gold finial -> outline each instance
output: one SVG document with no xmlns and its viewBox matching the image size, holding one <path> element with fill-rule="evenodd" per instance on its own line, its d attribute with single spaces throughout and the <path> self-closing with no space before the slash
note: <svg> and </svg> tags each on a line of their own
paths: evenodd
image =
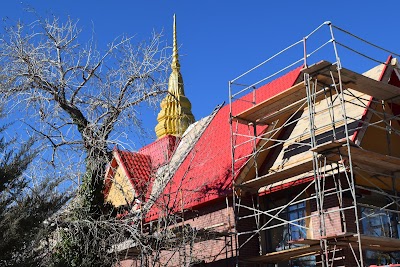
<svg viewBox="0 0 400 267">
<path fill-rule="evenodd" d="M 173 70 L 175 69 L 179 71 L 180 67 L 178 51 L 177 39 L 176 26 L 176 16 L 174 13 L 173 20 L 173 55 L 172 62 L 171 66 Z"/>
<path fill-rule="evenodd" d="M 173 54 L 171 66 L 172 70 L 169 79 L 167 96 L 163 99 L 160 105 L 161 109 L 157 117 L 158 123 L 155 129 L 157 137 L 160 138 L 167 135 L 172 135 L 180 137 L 188 127 L 191 124 L 195 121 L 194 117 L 191 111 L 191 103 L 184 93 L 184 86 L 182 76 L 180 72 L 180 65 L 178 56 L 178 52 L 176 28 L 176 17 L 174 14 L 173 33 Z"/>
</svg>

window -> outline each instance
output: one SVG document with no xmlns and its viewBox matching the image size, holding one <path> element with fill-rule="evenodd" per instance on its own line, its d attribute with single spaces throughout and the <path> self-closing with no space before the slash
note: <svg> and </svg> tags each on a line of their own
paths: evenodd
<svg viewBox="0 0 400 267">
<path fill-rule="evenodd" d="M 290 241 L 302 239 L 307 238 L 306 220 L 304 218 L 306 215 L 306 202 L 301 202 L 299 203 L 288 206 L 286 210 L 282 214 L 284 218 L 292 223 L 283 225 L 283 230 L 282 239 L 277 246 L 276 251 L 293 248 L 302 246 L 298 244 L 291 244 Z M 315 256 L 308 256 L 292 260 L 288 266 L 294 267 L 298 267 L 315 266 Z"/>
<path fill-rule="evenodd" d="M 399 225 L 397 222 L 397 214 L 389 211 L 376 208 L 365 207 L 361 206 L 361 216 L 363 232 L 365 235 L 383 237 L 395 238 L 399 238 Z M 373 264 L 384 265 L 393 263 L 397 263 L 396 260 L 400 257 L 400 253 L 385 253 L 377 251 L 373 251 L 367 250 L 365 254 L 366 260 L 366 264 L 369 265 Z"/>
</svg>

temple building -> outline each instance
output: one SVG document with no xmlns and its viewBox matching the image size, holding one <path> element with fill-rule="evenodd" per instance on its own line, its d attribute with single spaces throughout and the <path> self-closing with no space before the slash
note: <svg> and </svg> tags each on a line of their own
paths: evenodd
<svg viewBox="0 0 400 267">
<path fill-rule="evenodd" d="M 162 101 L 155 129 L 157 140 L 135 152 L 115 150 L 107 170 L 105 182 L 105 199 L 121 210 L 120 216 L 140 218 L 140 228 L 146 240 L 146 246 L 131 237 L 114 248 L 120 259 L 116 266 L 359 266 L 375 266 L 400 263 L 400 204 L 399 200 L 400 148 L 400 66 L 396 58 L 389 56 L 386 61 L 360 74 L 342 66 L 336 50 L 332 62 L 312 57 L 316 51 L 306 51 L 311 34 L 298 43 L 304 44 L 304 60 L 290 65 L 245 87 L 241 81 L 254 68 L 230 82 L 231 99 L 229 105 L 219 105 L 206 117 L 196 121 L 191 111 L 191 103 L 185 95 L 179 60 L 175 17 L 174 16 L 173 39 L 173 54 L 167 94 Z M 329 23 L 325 23 L 320 28 L 333 26 Z"/>
</svg>

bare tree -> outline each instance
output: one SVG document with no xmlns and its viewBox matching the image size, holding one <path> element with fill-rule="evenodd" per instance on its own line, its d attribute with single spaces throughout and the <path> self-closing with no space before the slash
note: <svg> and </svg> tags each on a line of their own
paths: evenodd
<svg viewBox="0 0 400 267">
<path fill-rule="evenodd" d="M 79 156 L 84 154 L 85 174 L 81 188 L 81 195 L 84 201 L 83 206 L 91 213 L 97 212 L 102 200 L 103 173 L 110 154 L 110 148 L 118 142 L 118 137 L 133 127 L 141 124 L 135 108 L 144 103 L 154 105 L 157 101 L 159 95 L 165 92 L 166 73 L 169 60 L 161 41 L 161 34 L 154 33 L 149 41 L 134 45 L 132 37 L 120 37 L 111 42 L 103 52 L 99 50 L 92 36 L 85 44 L 80 41 L 81 31 L 76 21 L 68 18 L 64 21 L 56 17 L 50 19 L 39 19 L 29 24 L 19 22 L 15 25 L 6 26 L 3 35 L 0 39 L 0 93 L 9 111 L 26 111 L 25 122 L 37 136 L 52 149 L 51 161 L 54 165 L 62 164 L 62 160 L 57 160 L 57 153 L 66 147 L 71 151 L 76 151 L 77 155 L 74 164 L 79 164 Z"/>
<path fill-rule="evenodd" d="M 198 229 L 191 225 L 193 213 L 184 209 L 191 199 L 183 196 L 198 192 L 203 192 L 205 185 L 201 186 L 195 191 L 185 191 L 183 183 L 189 183 L 190 179 L 185 174 L 180 181 L 171 181 L 171 173 L 167 170 L 169 166 L 162 171 L 157 173 L 157 179 L 165 180 L 162 191 L 157 193 L 157 199 L 152 201 L 148 197 L 140 204 L 133 202 L 117 208 L 113 210 L 113 216 L 104 216 L 95 219 L 91 218 L 75 220 L 71 214 L 60 214 L 61 218 L 54 218 L 53 223 L 57 225 L 58 230 L 56 238 L 69 240 L 68 247 L 63 243 L 58 243 L 52 249 L 56 256 L 51 259 L 52 263 L 60 263 L 65 264 L 62 260 L 69 257 L 72 250 L 74 257 L 69 263 L 79 266 L 117 266 L 126 256 L 133 261 L 132 266 L 158 267 L 165 266 L 192 266 L 203 259 L 197 255 Z M 152 190 L 154 183 L 154 178 L 143 186 L 144 191 Z M 146 205 L 149 200 L 154 204 L 150 215 Z M 203 231 L 203 238 L 207 239 L 207 233 Z M 211 231 L 210 238 L 214 238 Z M 70 218 L 65 220 L 63 216 Z M 149 221 L 148 215 L 152 217 Z"/>
<path fill-rule="evenodd" d="M 128 207 L 130 212 L 121 218 L 114 217 L 116 210 L 109 213 L 99 210 L 104 199 L 102 192 L 105 166 L 110 159 L 112 146 L 120 143 L 120 138 L 141 124 L 136 109 L 143 104 L 153 105 L 159 102 L 158 96 L 166 92 L 166 75 L 169 70 L 169 58 L 162 43 L 160 34 L 154 34 L 149 41 L 133 45 L 133 37 L 118 37 L 102 53 L 91 37 L 85 44 L 81 40 L 81 32 L 76 21 L 69 18 L 64 21 L 54 17 L 50 20 L 39 19 L 30 24 L 19 23 L 6 28 L 0 39 L 0 93 L 8 111 L 19 114 L 24 122 L 49 151 L 43 154 L 57 168 L 73 171 L 83 164 L 84 174 L 78 198 L 73 199 L 66 209 L 47 220 L 47 224 L 54 232 L 47 240 L 40 241 L 40 246 L 48 248 L 51 255 L 43 264 L 47 266 L 108 266 L 115 261 L 120 252 L 128 251 L 118 246 L 129 243 L 128 247 L 136 252 L 135 260 L 144 266 L 166 266 L 177 258 L 176 266 L 190 266 L 194 261 L 192 253 L 193 243 L 196 237 L 196 230 L 186 223 L 183 208 L 186 200 L 178 201 L 181 185 L 177 186 L 178 191 L 165 194 L 163 188 L 168 185 L 175 169 L 157 174 L 162 177 L 160 184 L 161 191 L 154 194 L 154 198 L 145 203 L 139 211 L 134 212 Z M 155 204 L 161 212 L 157 221 L 146 225 L 143 219 Z M 148 188 L 155 186 L 149 183 Z"/>
</svg>

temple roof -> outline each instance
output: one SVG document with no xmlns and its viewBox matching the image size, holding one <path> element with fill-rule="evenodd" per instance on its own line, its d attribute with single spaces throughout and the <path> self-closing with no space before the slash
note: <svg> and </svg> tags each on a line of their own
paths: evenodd
<svg viewBox="0 0 400 267">
<path fill-rule="evenodd" d="M 170 209 L 191 209 L 217 199 L 227 196 L 231 194 L 232 182 L 239 177 L 232 177 L 231 160 L 232 161 L 229 117 L 230 107 L 226 105 L 216 109 L 211 115 L 198 121 L 187 130 L 180 140 L 170 136 L 164 137 L 141 149 L 138 153 L 142 153 L 149 157 L 153 168 L 152 176 L 155 179 L 150 182 L 151 188 L 147 189 L 146 200 L 150 211 L 147 215 L 146 221 L 157 219 L 160 211 L 165 210 L 163 206 L 168 205 Z M 259 88 L 255 92 L 257 99 L 261 101 L 269 99 L 279 94 L 296 83 L 301 73 L 301 66 L 285 75 Z M 242 159 L 236 166 L 235 172 L 238 176 L 246 165 L 247 161 L 245 155 L 251 154 L 253 144 L 248 143 L 235 150 L 235 158 Z M 232 103 L 232 109 L 236 112 L 244 111 L 252 106 L 253 92 Z M 390 83 L 400 85 L 398 76 L 392 73 L 390 79 Z M 384 70 L 380 67 L 374 74 L 367 73 L 377 79 Z M 129 161 L 124 160 L 127 169 L 137 167 L 137 165 L 129 163 Z M 249 127 L 244 124 L 239 124 L 239 131 L 245 131 Z M 392 107 L 397 115 L 399 110 L 396 105 Z M 259 131 L 264 131 L 267 126 L 259 126 Z M 362 114 L 364 109 L 357 111 Z M 168 202 L 164 198 L 167 196 Z"/>
<path fill-rule="evenodd" d="M 162 196 L 168 196 L 168 203 L 182 203 L 185 210 L 219 198 L 224 197 L 230 194 L 232 182 L 231 167 L 231 152 L 230 135 L 229 112 L 229 106 L 225 105 L 221 109 L 217 110 L 210 123 L 205 125 L 206 127 L 198 140 L 193 146 L 188 148 L 189 152 L 183 161 L 171 176 L 170 181 L 164 181 L 168 184 L 149 213 L 147 219 L 150 220 L 156 219 L 161 207 L 167 203 Z M 301 69 L 300 67 L 262 87 L 256 90 L 257 99 L 267 99 L 277 94 L 293 85 L 298 77 Z M 247 109 L 252 105 L 250 100 L 254 97 L 252 93 L 233 103 L 233 108 L 238 111 Z M 252 148 L 252 144 L 248 143 L 237 150 L 238 158 L 251 152 Z M 246 163 L 244 159 L 241 164 L 235 166 L 242 166 Z M 239 125 L 239 127 L 247 128 L 247 125 Z"/>
</svg>

